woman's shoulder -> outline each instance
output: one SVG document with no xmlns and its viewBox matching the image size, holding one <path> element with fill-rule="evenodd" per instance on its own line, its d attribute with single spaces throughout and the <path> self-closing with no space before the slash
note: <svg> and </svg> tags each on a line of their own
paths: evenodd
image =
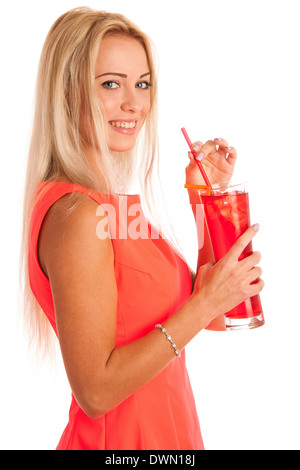
<svg viewBox="0 0 300 470">
<path fill-rule="evenodd" d="M 72 192 L 64 195 L 52 204 L 44 217 L 41 228 L 39 238 L 38 254 L 40 263 L 43 270 L 48 278 L 47 265 L 51 256 L 65 246 L 72 246 L 75 251 L 79 250 L 84 251 L 83 247 L 89 239 L 89 243 L 99 245 L 99 240 L 96 239 L 97 225 L 101 219 L 97 212 L 98 205 L 97 202 L 84 193 Z M 66 181 L 56 181 L 60 183 Z"/>
<path fill-rule="evenodd" d="M 95 189 L 85 186 L 62 175 L 60 175 L 42 182 L 39 188 L 38 194 L 40 200 L 46 195 L 50 205 L 47 215 L 54 212 L 63 215 L 64 213 L 69 214 L 80 204 L 84 203 L 85 211 L 90 207 L 93 208 L 98 204 L 107 199 L 107 195 L 101 193 Z"/>
</svg>

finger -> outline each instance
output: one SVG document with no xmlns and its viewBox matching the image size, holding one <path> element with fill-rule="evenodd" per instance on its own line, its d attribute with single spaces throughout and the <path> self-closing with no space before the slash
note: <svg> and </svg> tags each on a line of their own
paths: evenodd
<svg viewBox="0 0 300 470">
<path fill-rule="evenodd" d="M 255 283 L 250 285 L 249 287 L 249 291 L 250 297 L 251 297 L 260 293 L 263 289 L 265 285 L 265 282 L 261 279 L 259 279 L 258 282 Z"/>
<path fill-rule="evenodd" d="M 239 260 L 239 265 L 242 269 L 246 271 L 251 269 L 258 264 L 261 260 L 261 253 L 257 251 L 255 252 L 254 252 L 250 255 L 245 257 L 245 258 L 240 261 Z"/>
<path fill-rule="evenodd" d="M 257 233 L 259 229 L 259 225 L 255 224 L 247 229 L 237 240 L 225 256 L 225 257 L 236 260 L 237 262 L 244 249 L 246 248 L 253 238 Z"/>
<path fill-rule="evenodd" d="M 233 163 L 231 164 L 235 163 L 235 162 L 237 158 L 237 152 L 235 148 L 233 147 L 227 147 L 227 152 L 228 154 L 227 158 L 228 162 Z"/>
<path fill-rule="evenodd" d="M 229 145 L 229 144 L 225 139 L 218 137 L 220 138 L 215 138 L 214 140 L 215 144 L 222 148 L 228 147 Z"/>
<path fill-rule="evenodd" d="M 190 161 L 189 162 L 188 168 L 189 167 L 190 169 L 197 168 L 198 170 L 198 167 L 195 159 L 193 154 L 191 153 L 193 152 L 188 152 L 188 156 Z"/>
<path fill-rule="evenodd" d="M 209 154 L 217 152 L 217 149 L 215 141 L 209 140 L 204 144 L 203 145 L 201 149 L 201 153 L 203 154 L 202 158 L 204 158 L 208 156 Z"/>
<path fill-rule="evenodd" d="M 247 278 L 247 282 L 249 282 L 249 284 L 253 283 L 259 279 L 262 274 L 262 269 L 259 267 L 253 267 L 248 273 Z"/>
<path fill-rule="evenodd" d="M 204 265 L 203 266 L 208 269 L 210 269 L 217 264 L 216 263 L 215 261 L 211 261 L 209 262 Z"/>
<path fill-rule="evenodd" d="M 231 148 L 226 140 L 221 138 L 217 138 L 213 140 L 216 145 L 216 148 L 218 152 L 222 151 L 226 157 L 228 154 L 228 149 L 232 149 Z"/>
<path fill-rule="evenodd" d="M 230 160 L 232 163 L 236 160 L 237 156 L 237 152 L 235 148 L 229 145 L 228 141 L 224 140 L 226 139 L 219 138 L 215 138 L 214 141 L 216 145 L 218 145 L 219 151 L 220 149 L 223 150 L 227 155 L 227 159 L 232 159 Z"/>
<path fill-rule="evenodd" d="M 188 155 L 190 159 L 191 162 L 195 162 L 196 165 L 195 159 L 201 160 L 203 158 L 203 154 L 201 153 L 201 149 L 203 145 L 204 144 L 200 141 L 199 141 L 192 143 L 192 150 Z M 199 159 L 198 157 L 199 154 Z"/>
<path fill-rule="evenodd" d="M 192 146 L 194 153 L 198 154 L 200 152 L 203 145 L 204 144 L 200 141 L 197 141 L 193 143 Z"/>
</svg>

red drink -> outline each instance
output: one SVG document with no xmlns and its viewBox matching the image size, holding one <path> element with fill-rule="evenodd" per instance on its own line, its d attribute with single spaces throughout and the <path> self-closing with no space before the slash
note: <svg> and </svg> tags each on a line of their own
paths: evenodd
<svg viewBox="0 0 300 470">
<path fill-rule="evenodd" d="M 244 185 L 232 185 L 229 183 L 222 183 L 219 185 L 213 185 L 213 189 L 209 196 L 209 191 L 205 190 L 200 190 L 201 200 L 204 206 L 205 216 L 216 261 L 220 260 L 228 251 L 234 243 L 246 230 L 250 225 L 249 197 L 245 190 Z M 250 298 L 225 314 L 225 324 L 227 329 L 236 329 L 255 328 L 264 324 L 264 318 L 259 295 Z M 245 249 L 239 259 L 240 260 L 253 253 L 251 242 Z"/>
</svg>

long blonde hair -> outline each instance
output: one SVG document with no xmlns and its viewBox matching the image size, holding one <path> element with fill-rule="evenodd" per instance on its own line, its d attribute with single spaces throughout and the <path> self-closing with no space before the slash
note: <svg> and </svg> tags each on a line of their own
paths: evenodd
<svg viewBox="0 0 300 470">
<path fill-rule="evenodd" d="M 62 175 L 75 183 L 100 192 L 127 192 L 137 167 L 138 151 L 144 152 L 139 164 L 139 178 L 141 182 L 142 198 L 148 208 L 148 214 L 159 229 L 163 231 L 163 224 L 160 217 L 154 215 L 158 207 L 154 197 L 158 186 L 153 190 L 154 174 L 159 182 L 157 131 L 157 76 L 154 49 L 151 41 L 139 28 L 122 15 L 83 7 L 71 10 L 58 18 L 49 31 L 42 50 L 38 72 L 35 97 L 35 108 L 24 189 L 23 223 L 22 242 L 20 256 L 20 278 L 22 310 L 27 324 L 31 342 L 36 343 L 39 352 L 48 352 L 52 334 L 50 324 L 33 294 L 29 284 L 28 261 L 29 230 L 36 191 L 41 181 L 56 181 Z M 151 74 L 151 108 L 134 150 L 120 154 L 110 152 L 105 138 L 103 117 L 94 88 L 94 76 L 96 60 L 102 40 L 110 34 L 124 34 L 134 38 L 142 44 L 146 53 Z M 95 162 L 105 177 L 105 188 L 94 173 L 84 153 L 84 140 L 80 132 L 80 115 L 84 109 L 89 133 L 93 138 L 92 144 L 100 150 L 100 160 Z"/>
</svg>

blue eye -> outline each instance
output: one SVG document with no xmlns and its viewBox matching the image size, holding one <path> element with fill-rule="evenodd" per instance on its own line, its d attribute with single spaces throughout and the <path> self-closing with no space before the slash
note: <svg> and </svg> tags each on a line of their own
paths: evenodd
<svg viewBox="0 0 300 470">
<path fill-rule="evenodd" d="M 104 81 L 106 82 L 102 83 L 102 87 L 103 87 L 108 90 L 113 90 L 119 87 L 120 85 L 118 82 L 114 81 Z M 141 81 L 143 82 L 139 82 L 136 84 L 136 88 L 144 90 L 147 90 L 153 85 L 146 81 Z"/>
<path fill-rule="evenodd" d="M 150 82 L 144 81 L 142 82 L 138 82 L 136 85 L 137 88 L 143 89 L 147 90 L 148 89 L 153 85 L 149 83 Z"/>
<path fill-rule="evenodd" d="M 107 89 L 113 89 L 117 88 L 117 87 L 119 84 L 117 82 L 113 81 L 107 81 L 103 83 L 102 86 Z"/>
</svg>

